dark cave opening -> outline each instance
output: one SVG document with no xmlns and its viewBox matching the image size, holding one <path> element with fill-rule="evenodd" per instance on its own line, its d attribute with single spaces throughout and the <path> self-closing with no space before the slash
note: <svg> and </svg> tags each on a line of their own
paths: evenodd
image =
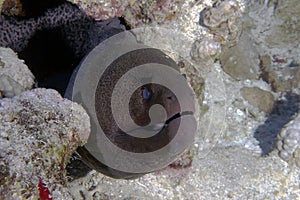
<svg viewBox="0 0 300 200">
<path fill-rule="evenodd" d="M 75 5 L 64 0 L 21 0 L 22 8 L 26 16 L 6 16 L 4 19 L 8 21 L 0 23 L 0 30 L 9 31 L 8 38 L 14 42 L 4 46 L 11 48 L 17 52 L 20 59 L 23 59 L 28 67 L 34 75 L 36 80 L 36 87 L 50 88 L 58 91 L 63 97 L 71 76 L 74 70 L 84 57 L 96 46 L 105 39 L 124 30 L 121 26 L 125 27 L 126 30 L 130 29 L 123 18 L 116 18 L 112 20 L 119 20 L 120 26 L 110 25 L 111 19 L 104 21 L 95 21 L 93 18 L 89 17 Z M 21 46 L 19 42 L 26 43 L 25 47 L 21 49 L 14 49 L 13 46 Z M 26 38 L 27 34 L 31 35 L 29 39 L 19 40 L 20 36 Z M 45 18 L 44 14 L 47 9 L 49 11 Z M 9 28 L 4 24 L 8 22 Z M 2 42 L 0 40 L 0 46 L 3 46 Z M 7 39 L 2 35 L 3 39 Z"/>
<path fill-rule="evenodd" d="M 48 9 L 57 6 L 66 2 L 68 1 L 64 0 L 20 0 L 21 4 L 22 4 L 22 8 L 26 18 L 36 17 L 42 14 Z"/>
<path fill-rule="evenodd" d="M 30 40 L 27 46 L 19 53 L 19 57 L 24 60 L 27 65 L 34 75 L 38 83 L 38 87 L 52 88 L 56 90 L 63 95 L 66 88 L 71 75 L 74 69 L 79 63 L 80 59 L 75 56 L 74 52 L 62 36 L 59 27 L 55 29 L 44 30 L 38 31 Z"/>
</svg>

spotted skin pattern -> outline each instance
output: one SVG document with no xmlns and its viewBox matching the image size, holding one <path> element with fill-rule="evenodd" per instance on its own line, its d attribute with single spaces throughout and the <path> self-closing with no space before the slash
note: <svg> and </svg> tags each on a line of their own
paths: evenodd
<svg viewBox="0 0 300 200">
<path fill-rule="evenodd" d="M 114 19 L 102 22 L 97 22 L 78 9 L 75 5 L 68 3 L 64 3 L 55 8 L 52 8 L 48 10 L 42 15 L 38 17 L 27 19 L 17 19 L 9 16 L 1 15 L 0 22 L 0 46 L 10 48 L 17 52 L 22 51 L 28 43 L 31 37 L 39 31 L 45 30 L 58 29 L 61 35 L 68 43 L 73 50 L 76 56 L 81 57 L 85 55 L 98 44 L 110 35 L 120 32 L 124 29 L 121 25 L 112 27 L 111 24 L 115 24 Z"/>
</svg>

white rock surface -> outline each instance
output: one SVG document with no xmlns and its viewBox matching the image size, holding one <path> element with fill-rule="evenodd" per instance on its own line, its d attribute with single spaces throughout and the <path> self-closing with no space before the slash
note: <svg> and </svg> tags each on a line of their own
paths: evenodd
<svg viewBox="0 0 300 200">
<path fill-rule="evenodd" d="M 239 146 L 227 148 L 221 147 L 215 148 L 209 155 L 202 159 L 195 157 L 191 168 L 179 169 L 167 168 L 161 171 L 146 175 L 136 180 L 117 180 L 106 177 L 94 171 L 82 179 L 69 183 L 69 187 L 72 193 L 80 200 L 82 195 L 87 199 L 94 199 L 98 196 L 106 197 L 108 199 L 121 200 L 130 199 L 134 200 L 143 199 L 151 200 L 154 199 L 167 200 L 171 199 L 182 200 L 229 199 L 295 199 L 300 195 L 299 187 L 300 182 L 299 177 L 300 170 L 296 169 L 292 171 L 287 170 L 287 164 L 274 154 L 268 157 L 262 157 L 258 154 L 247 150 Z"/>
<path fill-rule="evenodd" d="M 22 60 L 18 59 L 17 54 L 11 50 L 12 49 L 0 47 L 0 94 L 2 94 L 2 96 L 8 97 L 12 97 L 19 94 L 24 91 L 27 90 L 31 89 L 34 83 L 34 76 Z"/>
<path fill-rule="evenodd" d="M 49 190 L 51 195 L 55 199 L 70 199 L 71 196 L 66 187 L 65 167 L 70 157 L 77 147 L 85 144 L 88 138 L 90 130 L 90 125 L 89 118 L 84 109 L 77 104 L 62 98 L 55 90 L 35 89 L 36 90 L 27 91 L 11 99 L 7 98 L 0 99 L 0 180 L 1 184 L 0 191 L 0 199 L 38 199 L 38 184 L 40 179 L 44 183 Z"/>
</svg>

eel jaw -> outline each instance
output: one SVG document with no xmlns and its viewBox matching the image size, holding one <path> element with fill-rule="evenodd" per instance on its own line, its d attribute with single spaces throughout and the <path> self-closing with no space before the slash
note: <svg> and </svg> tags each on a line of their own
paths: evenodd
<svg viewBox="0 0 300 200">
<path fill-rule="evenodd" d="M 191 111 L 182 111 L 184 112 L 179 112 L 175 114 L 171 117 L 165 121 L 164 126 L 168 126 L 170 123 L 172 121 L 183 116 L 188 115 L 193 115 L 195 114 Z"/>
<path fill-rule="evenodd" d="M 166 120 L 166 121 L 158 123 L 146 125 L 147 126 L 140 127 L 136 129 L 132 130 L 126 133 L 128 134 L 135 137 L 145 138 L 153 136 L 164 129 L 172 127 L 172 125 L 171 127 L 172 122 L 177 123 L 176 120 L 182 117 L 187 116 L 193 116 L 194 114 L 194 112 L 190 111 L 182 111 L 184 112 L 179 112 L 175 114 Z"/>
</svg>

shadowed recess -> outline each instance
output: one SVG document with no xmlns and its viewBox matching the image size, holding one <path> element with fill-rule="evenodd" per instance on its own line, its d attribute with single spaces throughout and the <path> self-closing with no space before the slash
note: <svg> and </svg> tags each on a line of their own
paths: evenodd
<svg viewBox="0 0 300 200">
<path fill-rule="evenodd" d="M 125 28 L 121 21 L 117 18 L 101 21 L 96 21 L 92 18 L 88 16 L 75 5 L 59 0 L 51 1 L 23 0 L 22 3 L 25 11 L 29 13 L 26 17 L 16 17 L 1 15 L 0 26 L 0 31 L 6 34 L 0 34 L 0 46 L 10 48 L 18 53 L 20 59 L 23 59 L 34 75 L 38 84 L 38 87 L 42 87 L 55 89 L 63 95 L 68 83 L 70 77 L 73 71 L 80 62 L 94 47 L 107 38 L 124 30 Z"/>
<path fill-rule="evenodd" d="M 292 93 L 287 93 L 285 96 L 286 100 L 282 101 L 283 100 L 277 100 L 274 107 L 272 111 L 266 120 L 264 124 L 260 125 L 256 130 L 254 134 L 254 137 L 259 141 L 259 145 L 262 150 L 262 156 L 268 155 L 271 151 L 273 151 L 276 146 L 277 141 L 277 137 L 281 130 L 292 118 L 295 114 L 299 112 L 299 106 L 300 96 L 296 94 Z"/>
<path fill-rule="evenodd" d="M 56 6 L 65 2 L 67 1 L 63 0 L 20 0 L 23 9 L 25 13 L 26 17 L 35 17 L 41 15 L 44 11 L 48 9 Z"/>
<path fill-rule="evenodd" d="M 19 57 L 24 60 L 31 71 L 34 75 L 39 84 L 38 87 L 43 87 L 55 89 L 63 95 L 73 70 L 80 61 L 75 55 L 71 48 L 61 35 L 59 28 L 55 28 L 50 30 L 42 30 L 37 32 L 30 40 L 27 46 L 19 53 Z"/>
</svg>

